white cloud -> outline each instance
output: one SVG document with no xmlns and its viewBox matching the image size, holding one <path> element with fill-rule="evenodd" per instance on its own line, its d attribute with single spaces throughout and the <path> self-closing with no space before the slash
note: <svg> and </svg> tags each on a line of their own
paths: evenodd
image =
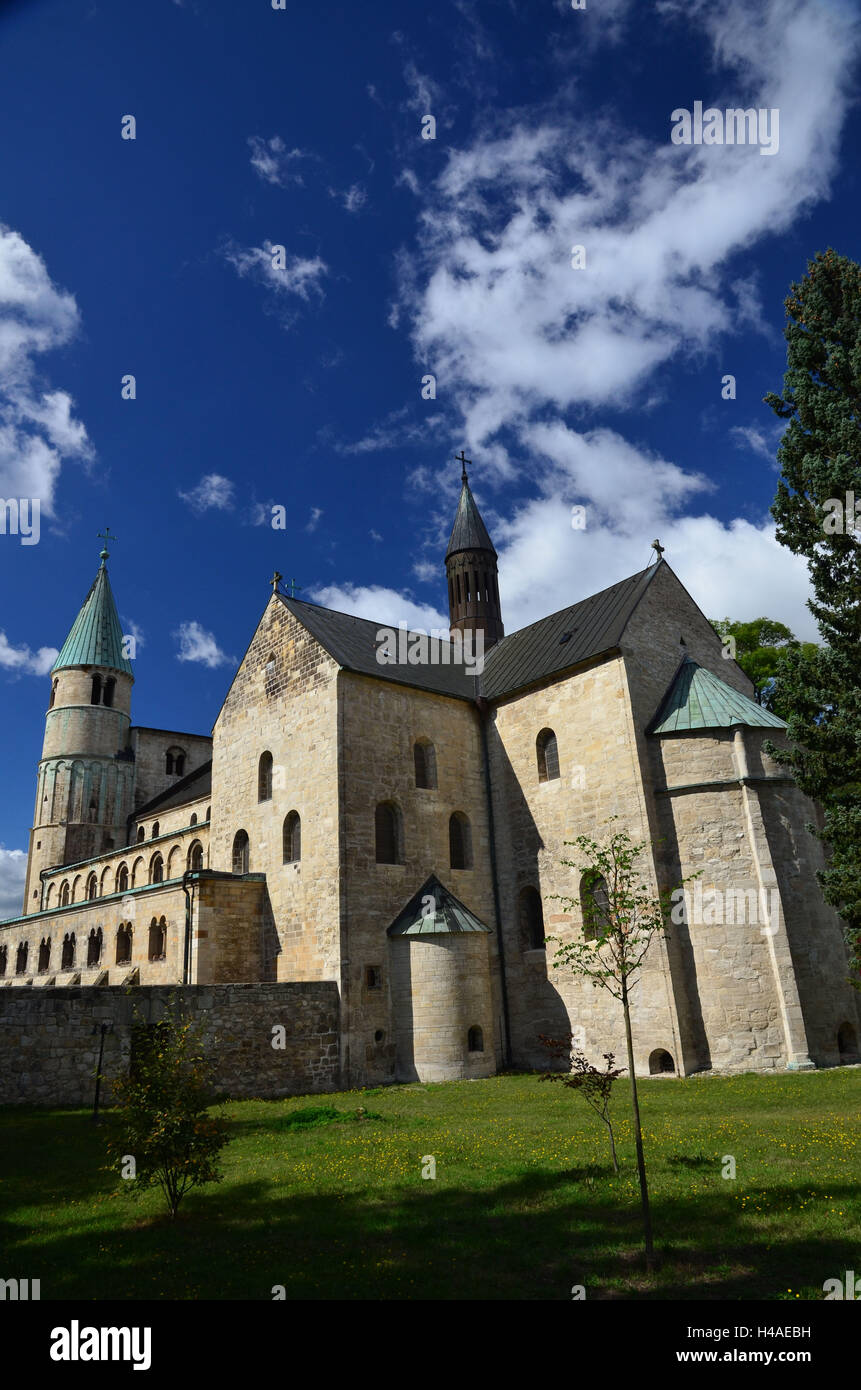
<svg viewBox="0 0 861 1390">
<path fill-rule="evenodd" d="M 234 483 L 223 475 L 214 474 L 204 475 L 196 486 L 188 492 L 178 491 L 178 496 L 190 505 L 193 511 L 201 513 L 209 509 L 230 510 L 233 506 Z"/>
<path fill-rule="evenodd" d="M 252 166 L 261 179 L 276 186 L 285 187 L 291 184 L 302 185 L 304 181 L 302 174 L 295 166 L 297 161 L 316 158 L 311 152 L 295 148 L 288 150 L 283 140 L 278 135 L 271 137 L 268 141 L 258 136 L 249 137 L 248 143 L 252 150 L 251 161 Z"/>
<path fill-rule="evenodd" d="M 182 662 L 190 662 L 202 664 L 210 668 L 233 663 L 235 659 L 221 650 L 213 634 L 207 631 L 197 621 L 189 621 L 181 624 L 173 635 L 179 639 L 180 647 L 176 658 Z"/>
<path fill-rule="evenodd" d="M 405 622 L 411 630 L 420 629 L 428 631 L 432 628 L 448 628 L 448 618 L 430 605 L 419 603 L 409 596 L 382 586 L 364 586 L 347 584 L 328 586 L 315 590 L 312 595 L 314 601 L 334 610 L 379 622 L 382 625 L 394 627 Z"/>
<path fill-rule="evenodd" d="M 713 487 L 685 462 L 658 458 L 631 438 L 593 424 L 604 408 L 634 410 L 673 392 L 675 362 L 713 359 L 719 380 L 721 345 L 738 331 L 766 331 L 754 283 L 741 277 L 733 258 L 788 228 L 831 192 L 859 45 L 858 20 L 843 5 L 811 6 L 795 0 L 729 0 L 717 7 L 703 0 L 662 5 L 664 20 L 699 24 L 724 90 L 668 93 L 665 137 L 656 142 L 585 107 L 558 117 L 553 102 L 536 114 L 494 112 L 476 139 L 449 153 L 441 174 L 424 190 L 414 257 L 402 257 L 398 314 L 410 322 L 415 359 L 433 371 L 460 419 L 457 433 L 484 471 L 503 479 L 526 467 L 537 496 L 518 513 L 499 572 L 509 628 L 594 591 L 647 563 L 649 540 L 660 534 L 683 579 L 734 617 L 765 600 L 797 631 L 805 627 L 806 566 L 773 542 L 771 521 L 721 520 L 692 513 L 717 504 Z M 673 146 L 669 139 L 671 111 L 697 98 L 711 104 L 780 108 L 780 149 L 774 157 L 745 146 Z M 567 517 L 574 503 L 588 505 L 592 522 L 587 533 L 571 532 Z M 574 245 L 586 246 L 586 269 L 571 268 Z M 624 20 L 626 5 L 612 5 L 613 23 Z M 559 575 L 571 578 L 572 591 L 560 593 Z"/>
<path fill-rule="evenodd" d="M 53 285 L 43 261 L 17 232 L 0 224 L 0 496 L 39 499 L 43 514 L 53 514 L 55 490 L 64 459 L 91 460 L 95 454 L 84 425 L 73 417 L 73 399 L 64 391 L 46 389 L 37 374 L 37 356 L 68 344 L 78 332 L 81 319 L 73 296 Z"/>
<path fill-rule="evenodd" d="M 353 184 L 345 191 L 339 192 L 333 189 L 329 189 L 330 196 L 340 198 L 345 209 L 350 213 L 355 213 L 361 210 L 366 204 L 368 195 L 365 189 L 360 184 Z"/>
<path fill-rule="evenodd" d="M 0 920 L 20 915 L 22 910 L 26 874 L 27 854 L 22 850 L 8 850 L 0 844 Z"/>
<path fill-rule="evenodd" d="M 323 510 L 312 506 L 309 519 L 305 527 L 306 532 L 311 533 L 316 530 L 319 520 L 323 514 Z"/>
<path fill-rule="evenodd" d="M 51 647 L 40 647 L 35 653 L 27 646 L 15 647 L 9 642 L 4 632 L 0 629 L 0 667 L 24 674 L 45 675 L 49 673 L 58 654 L 58 649 Z"/>
<path fill-rule="evenodd" d="M 276 301 L 292 298 L 308 302 L 313 293 L 322 299 L 324 293 L 320 282 L 328 272 L 328 265 L 318 256 L 305 258 L 288 254 L 280 244 L 265 240 L 262 247 L 241 248 L 230 243 L 223 250 L 224 256 L 241 277 L 262 285 L 275 296 Z M 287 327 L 293 320 L 282 312 L 282 321 Z"/>
<path fill-rule="evenodd" d="M 777 447 L 784 428 L 782 423 L 770 429 L 755 424 L 734 426 L 728 433 L 738 448 L 745 448 L 776 466 Z"/>
</svg>

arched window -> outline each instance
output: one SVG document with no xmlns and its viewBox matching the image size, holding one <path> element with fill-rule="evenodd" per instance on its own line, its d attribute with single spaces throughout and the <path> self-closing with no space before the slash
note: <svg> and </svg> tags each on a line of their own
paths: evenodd
<svg viewBox="0 0 861 1390">
<path fill-rule="evenodd" d="M 62 907 L 68 906 L 70 902 L 70 886 L 67 880 L 61 884 L 59 905 Z"/>
<path fill-rule="evenodd" d="M 192 813 L 190 819 L 190 825 L 194 826 L 198 823 L 198 818 L 196 813 Z"/>
<path fill-rule="evenodd" d="M 62 946 L 61 961 L 61 969 L 64 971 L 74 969 L 76 949 L 76 937 L 75 933 L 67 933 L 64 937 Z"/>
<path fill-rule="evenodd" d="M 98 802 L 95 792 L 90 801 L 88 809 L 88 823 L 97 823 L 98 819 Z"/>
<path fill-rule="evenodd" d="M 284 863 L 292 863 L 301 861 L 301 820 L 297 811 L 291 810 L 286 817 L 283 824 L 282 838 Z"/>
<path fill-rule="evenodd" d="M 134 861 L 131 878 L 131 888 L 142 886 L 144 872 L 145 862 L 142 856 Z"/>
<path fill-rule="evenodd" d="M 145 827 L 142 825 L 138 827 L 137 834 L 137 842 L 140 843 L 144 841 L 145 837 Z"/>
<path fill-rule="evenodd" d="M 176 845 L 170 850 L 168 857 L 166 875 L 168 880 L 172 880 L 179 876 L 182 851 L 180 846 Z"/>
<path fill-rule="evenodd" d="M 272 799 L 272 778 L 273 760 L 271 752 L 267 751 L 260 756 L 258 767 L 258 802 L 264 802 Z"/>
<path fill-rule="evenodd" d="M 468 819 L 463 813 L 457 812 L 450 817 L 449 828 L 450 864 L 451 869 L 468 869 L 473 868 L 471 827 Z"/>
<path fill-rule="evenodd" d="M 87 967 L 90 968 L 97 966 L 100 962 L 102 950 L 102 929 L 99 927 L 90 931 L 88 939 L 87 960 Z"/>
<path fill-rule="evenodd" d="M 91 687 L 91 705 L 99 705 L 101 701 L 101 691 L 102 681 L 100 675 L 97 673 L 92 676 Z"/>
<path fill-rule="evenodd" d="M 418 789 L 437 789 L 437 775 L 435 751 L 434 745 L 430 741 L 423 739 L 415 743 L 414 750 L 415 784 Z"/>
<path fill-rule="evenodd" d="M 87 880 L 86 893 L 87 900 L 91 901 L 97 898 L 98 894 L 98 885 L 95 873 L 91 873 Z"/>
<path fill-rule="evenodd" d="M 656 1049 L 650 1054 L 649 1061 L 649 1070 L 651 1075 L 674 1073 L 676 1069 L 672 1055 L 664 1049 Z"/>
<path fill-rule="evenodd" d="M 519 897 L 519 912 L 520 932 L 522 949 L 527 950 L 543 949 L 545 945 L 545 934 L 542 901 L 539 893 L 532 885 L 522 888 Z"/>
<path fill-rule="evenodd" d="M 49 704 L 49 708 L 53 708 L 55 702 L 58 684 L 58 679 L 55 678 L 52 683 Z"/>
<path fill-rule="evenodd" d="M 40 943 L 38 959 L 38 970 L 41 974 L 47 972 L 49 968 L 51 944 L 49 938 L 43 938 Z"/>
<path fill-rule="evenodd" d="M 0 977 L 6 976 L 8 957 L 8 949 L 6 945 L 3 945 L 0 949 Z"/>
<path fill-rule="evenodd" d="M 473 1053 L 483 1052 L 483 1036 L 482 1029 L 478 1026 L 472 1026 L 468 1032 L 468 1052 Z"/>
<path fill-rule="evenodd" d="M 180 751 L 175 755 L 174 764 L 175 775 L 180 776 L 184 775 L 186 756 L 184 752 Z"/>
<path fill-rule="evenodd" d="M 204 862 L 203 847 L 199 841 L 194 841 L 189 849 L 188 856 L 188 869 L 193 872 L 201 871 L 204 866 Z"/>
<path fill-rule="evenodd" d="M 537 735 L 536 746 L 539 783 L 558 779 L 560 775 L 557 741 L 555 733 L 550 728 L 545 728 Z"/>
<path fill-rule="evenodd" d="M 232 873 L 242 875 L 249 873 L 249 837 L 246 831 L 242 829 L 236 833 L 233 844 L 232 857 Z"/>
<path fill-rule="evenodd" d="M 151 834 L 151 838 L 154 839 L 158 837 L 160 830 L 160 823 L 157 821 L 153 823 Z"/>
<path fill-rule="evenodd" d="M 593 940 L 606 934 L 611 927 L 610 902 L 606 880 L 600 875 L 594 872 L 587 872 L 582 878 L 580 886 L 580 899 L 584 936 L 584 940 Z"/>
<path fill-rule="evenodd" d="M 150 961 L 165 959 L 166 952 L 166 921 L 163 915 L 160 919 L 152 918 L 149 930 L 149 944 L 148 957 Z"/>
<path fill-rule="evenodd" d="M 206 822 L 210 821 L 211 817 L 211 808 L 209 805 L 206 809 Z"/>
<path fill-rule="evenodd" d="M 130 963 L 132 958 L 132 923 L 125 924 L 121 923 L 117 931 L 116 946 L 116 965 Z"/>
<path fill-rule="evenodd" d="M 25 975 L 27 970 L 28 948 L 28 943 L 23 942 L 18 945 L 16 960 L 16 974 L 21 975 Z"/>
<path fill-rule="evenodd" d="M 71 896 L 71 902 L 74 903 L 80 901 L 79 892 L 81 881 L 81 875 L 76 875 L 72 883 Z"/>
<path fill-rule="evenodd" d="M 164 861 L 161 854 L 156 854 L 152 859 L 150 865 L 149 882 L 153 884 L 164 882 Z"/>
<path fill-rule="evenodd" d="M 110 873 L 110 866 L 106 866 L 102 873 L 99 886 L 99 896 L 102 897 L 109 891 L 109 886 L 108 881 Z"/>
<path fill-rule="evenodd" d="M 112 707 L 113 705 L 116 682 L 114 678 L 108 678 L 105 682 L 104 686 L 102 702 L 105 707 Z"/>
<path fill-rule="evenodd" d="M 129 882 L 129 873 L 127 865 L 123 862 L 120 866 L 117 872 L 116 885 L 116 891 L 119 893 L 124 893 L 128 890 Z"/>
<path fill-rule="evenodd" d="M 53 882 L 49 884 L 46 897 L 46 907 L 50 907 L 52 905 L 55 886 Z"/>
<path fill-rule="evenodd" d="M 847 1020 L 839 1026 L 837 1038 L 839 1055 L 841 1062 L 858 1061 L 858 1049 L 857 1036 L 855 1030 Z"/>
<path fill-rule="evenodd" d="M 403 850 L 399 810 L 394 803 L 386 802 L 377 805 L 375 813 L 375 861 L 380 864 L 396 864 L 402 861 Z"/>
</svg>

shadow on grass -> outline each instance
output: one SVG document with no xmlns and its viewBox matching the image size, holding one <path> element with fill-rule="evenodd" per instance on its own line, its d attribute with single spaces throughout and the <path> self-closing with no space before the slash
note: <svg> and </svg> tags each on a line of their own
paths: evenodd
<svg viewBox="0 0 861 1390">
<path fill-rule="evenodd" d="M 217 1184 L 188 1194 L 175 1224 L 162 1218 L 156 1197 L 143 1209 L 130 1197 L 112 1198 L 85 1231 L 87 1198 L 112 1186 L 104 1165 L 103 1135 L 81 1112 L 62 1114 L 17 1115 L 18 1132 L 49 1139 L 52 1151 L 17 1181 L 5 1182 L 7 1210 L 51 1201 L 44 1184 L 62 1187 L 58 1209 L 75 1200 L 85 1207 L 57 1211 L 53 1223 L 31 1231 L 22 1220 L 5 1222 L 6 1259 L 24 1277 L 42 1279 L 42 1299 L 271 1299 L 273 1286 L 284 1285 L 288 1299 L 568 1300 L 572 1284 L 584 1284 L 588 1298 L 637 1298 L 659 1300 L 780 1298 L 788 1288 L 813 1290 L 857 1263 L 857 1243 L 848 1238 L 817 1239 L 800 1235 L 785 1214 L 794 1210 L 798 1188 L 779 1186 L 768 1189 L 769 1208 L 784 1213 L 782 1228 L 761 1233 L 727 1192 L 653 1197 L 653 1223 L 664 1262 L 655 1276 L 644 1272 L 638 1208 L 631 1198 L 603 1187 L 611 1167 L 591 1164 L 564 1172 L 534 1171 L 489 1187 L 448 1186 L 443 1172 L 436 1181 L 422 1181 L 417 1164 L 415 1185 L 386 1191 L 348 1186 L 333 1194 L 282 1192 L 273 1180 Z M 858 1192 L 830 1184 L 829 1201 L 849 1204 Z"/>
</svg>

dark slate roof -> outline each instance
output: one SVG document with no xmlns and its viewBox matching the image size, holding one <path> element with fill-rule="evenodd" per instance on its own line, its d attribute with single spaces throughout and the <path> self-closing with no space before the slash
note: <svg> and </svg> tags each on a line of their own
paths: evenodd
<svg viewBox="0 0 861 1390">
<path fill-rule="evenodd" d="M 709 670 L 701 666 L 689 657 L 685 657 L 647 731 L 658 735 L 700 729 L 726 728 L 739 724 L 751 727 L 787 728 L 784 721 L 730 686 Z"/>
<path fill-rule="evenodd" d="M 464 479 L 453 526 L 445 558 L 449 559 L 451 555 L 463 550 L 485 550 L 497 555 L 477 507 L 468 482 Z"/>
<path fill-rule="evenodd" d="M 489 699 L 498 698 L 541 680 L 589 658 L 614 649 L 619 645 L 626 624 L 660 566 L 660 561 L 637 574 L 505 637 L 487 653 L 480 694 Z"/>
<path fill-rule="evenodd" d="M 123 642 L 122 631 L 105 564 L 107 552 L 102 552 L 103 558 L 96 576 L 53 667 L 52 672 L 65 668 L 84 666 L 106 667 L 129 675 L 133 674 L 131 664 L 123 654 Z"/>
<path fill-rule="evenodd" d="M 462 665 L 403 665 L 381 664 L 377 659 L 377 634 L 386 624 L 356 617 L 279 594 L 281 601 L 341 666 L 349 670 L 442 694 L 470 700 L 477 694 L 475 678 L 467 673 Z"/>
<path fill-rule="evenodd" d="M 212 783 L 212 761 L 210 760 L 188 774 L 173 785 L 134 811 L 132 819 L 138 820 L 157 811 L 163 811 L 175 808 L 210 794 Z"/>
<path fill-rule="evenodd" d="M 280 600 L 342 667 L 353 671 L 469 701 L 480 695 L 488 699 L 497 699 L 617 647 L 628 620 L 662 562 L 504 638 L 486 653 L 484 674 L 477 681 L 464 664 L 438 665 L 381 664 L 376 660 L 378 630 L 385 625 L 279 595 Z"/>
<path fill-rule="evenodd" d="M 474 914 L 432 873 L 387 929 L 388 936 L 407 936 L 470 933 L 490 933 L 490 929 Z"/>
</svg>

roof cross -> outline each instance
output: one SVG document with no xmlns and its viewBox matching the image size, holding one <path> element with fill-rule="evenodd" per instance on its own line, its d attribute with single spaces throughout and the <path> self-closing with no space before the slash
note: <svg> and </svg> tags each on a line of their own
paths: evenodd
<svg viewBox="0 0 861 1390">
<path fill-rule="evenodd" d="M 456 461 L 462 462 L 462 480 L 464 483 L 468 481 L 466 470 L 466 464 L 472 464 L 471 460 L 465 458 L 464 450 L 462 449 L 459 456 L 455 456 Z"/>
</svg>

